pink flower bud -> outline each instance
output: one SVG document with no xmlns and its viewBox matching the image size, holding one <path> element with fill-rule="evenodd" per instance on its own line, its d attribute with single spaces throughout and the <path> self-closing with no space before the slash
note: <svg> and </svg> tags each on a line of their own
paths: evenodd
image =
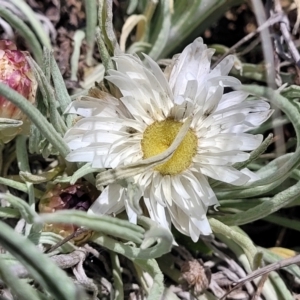
<svg viewBox="0 0 300 300">
<path fill-rule="evenodd" d="M 16 91 L 24 97 L 31 103 L 35 103 L 35 99 L 37 87 L 37 83 L 30 66 L 26 59 L 29 54 L 27 52 L 16 50 L 16 46 L 13 42 L 6 40 L 0 40 L 0 82 L 5 84 Z M 3 96 L 0 96 L 0 118 L 26 121 L 26 117 L 21 110 Z M 24 129 L 23 126 L 8 128 L 6 125 L 5 128 L 0 126 L 0 140 L 6 143 L 11 140 Z"/>
</svg>

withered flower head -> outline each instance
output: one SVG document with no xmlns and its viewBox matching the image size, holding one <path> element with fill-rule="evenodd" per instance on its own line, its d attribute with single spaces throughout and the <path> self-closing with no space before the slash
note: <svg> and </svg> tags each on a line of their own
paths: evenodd
<svg viewBox="0 0 300 300">
<path fill-rule="evenodd" d="M 181 280 L 183 280 L 186 284 L 187 282 L 188 287 L 192 289 L 195 294 L 195 295 L 199 295 L 203 293 L 209 286 L 209 284 L 211 279 L 211 275 L 210 270 L 204 267 L 202 261 L 199 261 L 195 259 L 190 260 L 186 261 L 181 265 Z"/>
<path fill-rule="evenodd" d="M 59 210 L 68 209 L 87 211 L 98 195 L 98 193 L 95 188 L 91 185 L 87 183 L 80 183 L 72 185 L 64 185 L 58 184 L 48 190 L 45 194 L 41 199 L 39 203 L 39 213 L 52 213 Z M 62 236 L 62 237 L 66 237 L 75 232 L 79 228 L 72 224 L 58 224 L 48 223 L 44 225 L 43 231 L 56 233 Z M 72 240 L 77 244 L 85 242 L 91 235 L 92 231 L 88 231 L 81 234 Z"/>
</svg>

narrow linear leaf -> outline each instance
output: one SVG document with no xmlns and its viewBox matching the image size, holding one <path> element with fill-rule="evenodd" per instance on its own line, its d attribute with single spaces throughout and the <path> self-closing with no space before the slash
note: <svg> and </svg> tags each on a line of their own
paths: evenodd
<svg viewBox="0 0 300 300">
<path fill-rule="evenodd" d="M 151 34 L 149 43 L 153 44 L 152 45 L 148 54 L 151 57 L 155 60 L 159 58 L 161 53 L 165 47 L 170 44 L 169 43 L 168 38 L 171 27 L 171 14 L 169 1 L 161 0 L 158 4 L 156 17 L 153 28 L 154 29 L 150 30 Z"/>
<path fill-rule="evenodd" d="M 42 48 L 39 42 L 34 34 L 31 30 L 20 18 L 16 16 L 8 10 L 1 6 L 0 9 L 0 16 L 2 17 L 16 29 L 28 44 L 29 49 L 30 49 L 34 56 L 34 57 L 39 64 L 42 64 L 43 60 L 43 53 Z"/>
<path fill-rule="evenodd" d="M 20 216 L 19 210 L 13 208 L 5 207 L 0 207 L 0 218 L 19 218 Z"/>
<path fill-rule="evenodd" d="M 167 43 L 160 54 L 161 59 L 167 57 L 172 53 L 179 50 L 181 44 L 185 44 L 188 39 L 192 39 L 198 36 L 211 25 L 229 8 L 235 5 L 237 5 L 243 2 L 242 0 L 196 0 L 192 1 L 174 1 L 174 13 L 172 16 L 172 21 Z"/>
<path fill-rule="evenodd" d="M 56 148 L 63 157 L 66 157 L 70 150 L 61 136 L 40 112 L 37 108 L 32 105 L 21 95 L 6 85 L 0 82 L 0 94 L 10 101 L 22 110 L 28 117 L 36 126 L 47 140 Z"/>
<path fill-rule="evenodd" d="M 65 83 L 53 54 L 52 50 L 49 54 L 50 58 L 50 65 L 51 75 L 54 85 L 57 98 L 60 103 L 61 111 L 64 112 L 67 107 L 71 102 L 71 98 L 68 93 Z"/>
<path fill-rule="evenodd" d="M 110 250 L 123 255 L 132 260 L 139 259 L 145 260 L 159 257 L 169 252 L 170 252 L 173 242 L 173 238 L 172 233 L 168 230 L 160 226 L 156 223 L 150 219 L 145 217 L 138 217 L 138 222 L 149 230 L 145 233 L 145 238 L 140 248 L 133 247 L 129 246 L 117 241 L 110 237 L 102 235 L 96 235 L 93 241 Z M 147 247 L 153 244 L 153 242 L 157 243 L 151 247 Z"/>
<path fill-rule="evenodd" d="M 15 276 L 6 262 L 0 256 L 0 277 L 5 283 L 13 293 L 15 295 L 16 295 L 18 300 L 40 300 L 35 290 L 29 285 Z"/>
<path fill-rule="evenodd" d="M 255 207 L 245 211 L 230 216 L 218 217 L 218 220 L 225 224 L 230 225 L 241 225 L 249 223 L 265 217 L 277 211 L 281 208 L 285 206 L 295 200 L 299 197 L 300 189 L 300 181 L 298 183 L 287 189 L 279 193 L 269 200 L 270 201 L 265 201 L 261 204 L 260 204 Z"/>
<path fill-rule="evenodd" d="M 13 4 L 21 10 L 26 16 L 28 21 L 31 25 L 36 34 L 43 45 L 44 47 L 51 48 L 51 43 L 50 39 L 48 35 L 43 29 L 43 27 L 41 23 L 32 9 L 24 0 L 10 0 Z"/>
<path fill-rule="evenodd" d="M 49 116 L 50 122 L 57 131 L 63 135 L 66 132 L 67 128 L 62 118 L 57 109 L 58 103 L 54 90 L 41 68 L 33 59 L 29 58 L 28 57 L 28 61 L 30 65 L 34 71 L 40 88 L 42 87 L 42 88 L 46 94 L 46 95 L 48 102 L 49 112 Z M 45 50 L 45 56 L 46 56 L 50 59 L 50 55 L 49 51 Z"/>
<path fill-rule="evenodd" d="M 28 156 L 27 147 L 27 137 L 23 135 L 18 135 L 16 138 L 16 153 L 19 169 L 21 171 L 26 172 L 30 172 L 29 160 Z M 28 182 L 25 182 L 28 192 L 28 202 L 30 207 L 33 207 L 35 204 L 35 196 L 33 184 Z"/>
<path fill-rule="evenodd" d="M 151 275 L 153 279 L 153 284 L 150 289 L 149 292 L 147 299 L 152 300 L 161 299 L 164 289 L 164 277 L 155 259 L 150 259 L 148 260 L 135 260 L 134 262 L 140 266 L 140 267 Z"/>
<path fill-rule="evenodd" d="M 209 218 L 209 222 L 214 233 L 215 232 L 221 234 L 231 239 L 242 248 L 246 255 L 250 263 L 252 270 L 256 267 L 254 263 L 255 258 L 258 253 L 258 252 L 252 241 L 246 235 L 242 234 L 235 229 L 234 227 L 230 227 L 213 218 Z"/>
<path fill-rule="evenodd" d="M 87 47 L 86 62 L 88 66 L 92 66 L 93 60 L 93 56 L 95 41 L 95 37 L 97 22 L 97 1 L 95 0 L 85 0 L 86 22 L 87 23 L 86 28 L 86 37 Z"/>
<path fill-rule="evenodd" d="M 141 244 L 144 234 L 144 229 L 141 227 L 130 223 L 130 222 L 109 216 L 103 215 L 97 215 L 87 214 L 86 212 L 74 210 L 62 210 L 54 213 L 45 214 L 41 214 L 35 218 L 35 222 L 62 223 L 66 223 L 73 224 L 97 231 L 105 234 L 124 239 L 131 241 L 135 243 Z"/>
<path fill-rule="evenodd" d="M 263 97 L 271 98 L 272 103 L 282 110 L 292 123 L 295 129 L 297 137 L 297 149 L 291 159 L 282 166 L 276 170 L 273 175 L 266 178 L 263 178 L 252 183 L 247 185 L 247 187 L 254 187 L 271 183 L 283 177 L 300 164 L 300 123 L 299 112 L 291 102 L 276 91 L 271 90 L 273 89 L 255 85 L 246 85 L 238 88 L 258 96 Z"/>
<path fill-rule="evenodd" d="M 124 287 L 122 279 L 122 272 L 118 255 L 115 253 L 111 251 L 110 253 L 110 257 L 112 266 L 112 272 L 115 290 L 114 300 L 124 300 L 124 291 L 123 293 Z"/>
<path fill-rule="evenodd" d="M 286 284 L 277 272 L 271 272 L 269 275 L 270 280 L 275 287 L 275 288 L 279 295 L 278 294 L 278 299 L 281 295 L 281 299 L 288 300 L 293 300 L 295 299 L 289 290 Z"/>
<path fill-rule="evenodd" d="M 66 273 L 53 263 L 50 258 L 45 255 L 31 242 L 26 238 L 15 231 L 3 222 L 0 222 L 1 229 L 0 232 L 0 244 L 9 252 L 13 255 L 27 268 L 31 275 L 37 282 L 57 299 L 64 300 L 79 300 L 79 293 L 76 287 L 70 278 L 66 274 Z"/>
<path fill-rule="evenodd" d="M 23 219 L 24 218 L 25 219 L 27 223 L 32 224 L 34 219 L 38 216 L 36 212 L 32 209 L 28 203 L 22 199 L 15 196 L 9 193 L 3 194 L 4 193 L 0 193 L 0 198 L 4 199 L 10 203 L 14 208 L 18 209 Z"/>
</svg>

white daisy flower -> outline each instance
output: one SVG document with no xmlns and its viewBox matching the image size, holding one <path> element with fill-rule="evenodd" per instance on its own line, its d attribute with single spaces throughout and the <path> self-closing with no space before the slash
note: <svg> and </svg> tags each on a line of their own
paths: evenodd
<svg viewBox="0 0 300 300">
<path fill-rule="evenodd" d="M 247 160 L 250 155 L 246 152 L 257 148 L 261 143 L 264 136 L 245 133 L 247 130 L 255 128 L 268 119 L 272 112 L 268 103 L 263 100 L 248 100 L 248 94 L 242 91 L 235 91 L 224 94 L 224 87 L 240 85 L 240 81 L 227 75 L 232 67 L 234 58 L 228 55 L 214 70 L 210 69 L 211 57 L 215 51 L 203 44 L 202 38 L 198 38 L 192 44 L 188 45 L 180 55 L 175 57 L 167 75 L 162 72 L 157 63 L 145 54 L 145 65 L 137 56 L 123 54 L 113 57 L 117 70 L 110 70 L 106 79 L 118 87 L 122 95 L 119 100 L 106 94 L 102 99 L 89 98 L 73 102 L 67 112 L 83 116 L 65 135 L 65 139 L 72 151 L 67 157 L 68 162 L 91 162 L 93 167 L 102 168 L 114 168 L 131 164 L 156 156 L 169 148 L 187 119 L 191 120 L 188 131 L 179 146 L 170 158 L 165 162 L 134 176 L 132 181 L 140 187 L 140 193 L 137 197 L 143 196 L 143 200 L 151 218 L 167 228 L 173 224 L 181 232 L 191 237 L 193 241 L 197 241 L 200 235 L 209 235 L 211 231 L 206 215 L 209 206 L 218 204 L 216 197 L 208 182 L 208 177 L 234 185 L 242 185 L 254 178 L 250 170 L 239 171 L 233 168 L 233 164 Z M 126 208 L 129 218 L 132 222 L 136 221 L 136 210 L 129 202 L 126 187 L 116 182 L 107 185 L 91 208 L 92 212 L 102 214 L 117 214 Z"/>
</svg>

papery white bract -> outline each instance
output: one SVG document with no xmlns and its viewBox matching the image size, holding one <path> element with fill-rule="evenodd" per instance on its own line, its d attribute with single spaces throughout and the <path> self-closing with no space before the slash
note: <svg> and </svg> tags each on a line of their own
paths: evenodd
<svg viewBox="0 0 300 300">
<path fill-rule="evenodd" d="M 211 231 L 206 215 L 209 206 L 218 204 L 216 197 L 208 182 L 207 176 L 233 185 L 242 185 L 256 178 L 248 169 L 238 171 L 231 166 L 235 163 L 247 160 L 250 155 L 246 152 L 257 148 L 262 143 L 263 135 L 252 135 L 245 132 L 258 126 L 270 117 L 272 112 L 268 103 L 261 99 L 249 100 L 248 94 L 242 91 L 235 91 L 224 94 L 224 87 L 236 86 L 240 84 L 238 79 L 226 75 L 232 67 L 234 58 L 228 55 L 213 71 L 210 67 L 213 50 L 206 47 L 200 37 L 188 45 L 180 55 L 173 58 L 172 64 L 164 74 L 156 63 L 149 57 L 145 55 L 145 64 L 136 56 L 124 54 L 113 58 L 118 70 L 110 70 L 106 79 L 118 87 L 122 95 L 119 100 L 108 96 L 101 99 L 77 100 L 69 107 L 68 112 L 83 116 L 66 134 L 65 139 L 72 150 L 66 159 L 75 162 L 91 162 L 93 167 L 110 168 L 127 165 L 156 155 L 166 150 L 175 138 L 183 123 L 188 117 L 192 117 L 192 123 L 186 136 L 171 158 L 163 164 L 141 174 L 136 174 L 133 179 L 140 187 L 141 195 L 151 218 L 169 229 L 172 222 L 178 230 L 197 241 L 200 234 L 209 235 Z M 114 183 L 107 186 L 90 209 L 95 213 L 104 214 L 120 213 L 125 207 L 130 220 L 134 222 L 137 215 L 127 199 L 126 187 Z"/>
</svg>

